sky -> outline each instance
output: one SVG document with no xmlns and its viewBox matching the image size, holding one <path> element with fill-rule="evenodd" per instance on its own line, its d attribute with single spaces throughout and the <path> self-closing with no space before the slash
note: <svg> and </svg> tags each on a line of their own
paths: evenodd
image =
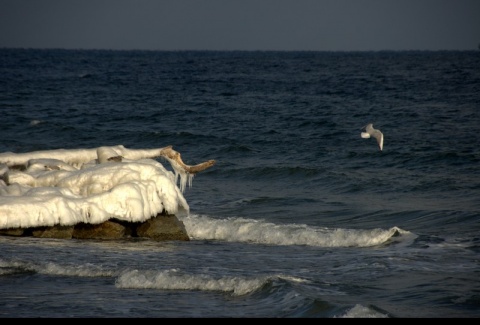
<svg viewBox="0 0 480 325">
<path fill-rule="evenodd" d="M 270 50 L 289 51 L 369 51 L 392 50 L 480 50 L 480 0 L 0 0 L 0 48 L 46 48 L 136 50 L 225 50 L 266 51 Z"/>
</svg>

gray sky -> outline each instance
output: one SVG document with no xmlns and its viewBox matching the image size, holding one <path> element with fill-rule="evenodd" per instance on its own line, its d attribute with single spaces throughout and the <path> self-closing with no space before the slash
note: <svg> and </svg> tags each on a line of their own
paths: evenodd
<svg viewBox="0 0 480 325">
<path fill-rule="evenodd" d="M 0 0 L 0 47 L 91 49 L 199 50 L 317 50 L 321 51 L 410 50 L 477 50 L 480 43 L 480 0 Z"/>
</svg>

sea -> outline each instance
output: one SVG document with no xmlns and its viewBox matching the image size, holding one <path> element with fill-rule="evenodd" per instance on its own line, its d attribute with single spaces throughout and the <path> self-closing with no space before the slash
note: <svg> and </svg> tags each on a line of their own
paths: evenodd
<svg viewBox="0 0 480 325">
<path fill-rule="evenodd" d="M 195 175 L 183 193 L 191 210 L 182 219 L 191 241 L 156 241 L 140 237 L 121 240 L 87 240 L 0 236 L 0 318 L 475 318 L 480 317 L 480 51 L 377 51 L 351 52 L 275 51 L 148 51 L 38 49 L 1 49 L 0 54 L 0 152 L 29 152 L 38 150 L 91 148 L 121 144 L 128 148 L 161 148 L 171 144 L 186 164 L 193 165 L 213 159 L 216 165 Z M 370 122 L 385 135 L 382 151 L 374 139 L 361 138 L 362 128 Z M 168 170 L 172 166 L 158 158 Z"/>
</svg>

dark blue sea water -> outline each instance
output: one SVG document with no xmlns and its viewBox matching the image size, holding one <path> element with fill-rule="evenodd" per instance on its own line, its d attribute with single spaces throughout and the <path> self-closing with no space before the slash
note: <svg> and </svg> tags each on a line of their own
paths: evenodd
<svg viewBox="0 0 480 325">
<path fill-rule="evenodd" d="M 480 317 L 480 52 L 188 52 L 0 49 L 0 152 L 23 152 L 62 148 L 89 148 L 121 144 L 129 148 L 159 148 L 172 144 L 188 165 L 214 159 L 217 165 L 196 175 L 184 194 L 191 212 L 183 221 L 192 240 L 188 242 L 157 242 L 143 239 L 116 241 L 76 240 L 0 237 L 0 317 L 412 317 Z M 383 152 L 374 140 L 360 138 L 361 127 L 372 122 L 385 136 Z"/>
</svg>

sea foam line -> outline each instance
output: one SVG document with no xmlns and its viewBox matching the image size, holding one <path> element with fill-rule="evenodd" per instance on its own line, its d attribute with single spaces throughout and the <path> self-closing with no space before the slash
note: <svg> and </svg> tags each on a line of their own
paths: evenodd
<svg viewBox="0 0 480 325">
<path fill-rule="evenodd" d="M 303 224 L 276 224 L 260 220 L 240 218 L 233 218 L 217 219 L 202 215 L 191 215 L 181 218 L 185 226 L 188 233 L 192 240 L 219 240 L 233 242 L 246 242 L 271 245 L 302 245 L 324 247 L 368 247 L 380 245 L 385 243 L 393 237 L 408 235 L 410 232 L 394 227 L 387 229 L 355 229 L 333 228 L 314 227 Z"/>
<path fill-rule="evenodd" d="M 294 282 L 304 282 L 305 280 L 293 277 L 275 276 L 260 276 L 251 278 L 236 276 L 227 276 L 215 277 L 205 274 L 194 274 L 181 272 L 177 269 L 169 270 L 129 270 L 121 273 L 117 279 L 115 284 L 117 288 L 132 289 L 148 289 L 171 290 L 190 290 L 209 291 L 230 292 L 235 296 L 245 295 L 253 292 L 259 289 L 269 282 L 281 279 Z"/>
</svg>

